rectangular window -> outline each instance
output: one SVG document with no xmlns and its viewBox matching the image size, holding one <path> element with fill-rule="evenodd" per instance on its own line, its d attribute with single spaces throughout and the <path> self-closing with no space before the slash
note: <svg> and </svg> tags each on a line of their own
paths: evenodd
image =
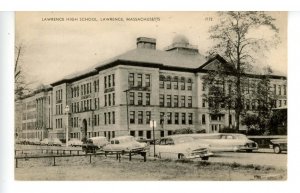
<svg viewBox="0 0 300 193">
<path fill-rule="evenodd" d="M 112 93 L 112 105 L 115 105 L 115 93 Z"/>
<path fill-rule="evenodd" d="M 111 114 L 112 113 L 108 112 L 108 124 L 111 124 Z"/>
<path fill-rule="evenodd" d="M 146 87 L 150 87 L 150 74 L 146 74 L 145 77 L 145 85 Z"/>
<path fill-rule="evenodd" d="M 143 124 L 143 111 L 138 111 L 138 124 Z"/>
<path fill-rule="evenodd" d="M 146 124 L 149 124 L 151 119 L 151 112 L 150 111 L 146 111 Z"/>
<path fill-rule="evenodd" d="M 183 121 L 180 123 L 185 124 L 186 124 L 186 113 L 182 113 L 181 121 Z"/>
<path fill-rule="evenodd" d="M 187 90 L 192 90 L 192 80 L 190 79 L 188 79 L 187 88 Z"/>
<path fill-rule="evenodd" d="M 111 106 L 111 94 L 109 94 L 108 97 L 108 105 Z"/>
<path fill-rule="evenodd" d="M 89 110 L 89 100 L 87 100 L 87 105 L 86 110 Z"/>
<path fill-rule="evenodd" d="M 164 112 L 160 112 L 160 124 L 163 125 L 164 123 Z"/>
<path fill-rule="evenodd" d="M 137 74 L 137 85 L 138 87 L 142 87 L 142 74 Z"/>
<path fill-rule="evenodd" d="M 181 96 L 181 107 L 185 107 L 185 96 Z"/>
<path fill-rule="evenodd" d="M 179 113 L 176 113 L 174 114 L 175 118 L 174 116 L 175 120 L 175 124 L 179 124 Z"/>
<path fill-rule="evenodd" d="M 194 114 L 190 113 L 188 115 L 188 121 L 190 125 L 193 124 L 193 115 Z"/>
<path fill-rule="evenodd" d="M 159 82 L 159 86 L 162 90 L 164 87 L 164 82 L 165 81 L 161 80 Z"/>
<path fill-rule="evenodd" d="M 108 88 L 112 87 L 111 86 L 111 75 L 108 75 Z"/>
<path fill-rule="evenodd" d="M 166 97 L 166 101 L 167 107 L 171 107 L 171 95 L 167 95 Z"/>
<path fill-rule="evenodd" d="M 277 87 L 277 85 L 275 83 L 273 86 L 274 91 L 274 95 L 278 94 L 277 93 L 276 89 Z"/>
<path fill-rule="evenodd" d="M 130 92 L 129 95 L 129 103 L 130 105 L 134 105 L 135 104 L 134 100 L 135 101 L 134 93 L 135 94 L 134 92 Z"/>
<path fill-rule="evenodd" d="M 287 100 L 284 100 L 284 106 L 287 106 Z"/>
<path fill-rule="evenodd" d="M 150 93 L 146 93 L 146 105 L 150 105 Z"/>
<path fill-rule="evenodd" d="M 188 102 L 187 100 L 188 104 L 188 107 L 192 107 L 192 96 L 188 96 Z"/>
<path fill-rule="evenodd" d="M 134 85 L 134 73 L 129 73 L 128 79 L 129 87 L 133 87 Z"/>
<path fill-rule="evenodd" d="M 143 130 L 139 130 L 141 131 L 138 131 L 138 135 L 139 137 L 143 137 Z"/>
<path fill-rule="evenodd" d="M 112 74 L 112 85 L 114 88 L 115 84 L 115 76 L 116 75 Z"/>
<path fill-rule="evenodd" d="M 107 86 L 107 76 L 104 76 L 104 87 L 106 90 Z"/>
<path fill-rule="evenodd" d="M 143 105 L 143 93 L 142 92 L 138 92 L 138 105 Z"/>
<path fill-rule="evenodd" d="M 168 124 L 172 124 L 172 114 L 173 113 L 169 112 L 167 114 L 167 122 Z"/>
<path fill-rule="evenodd" d="M 181 83 L 181 90 L 185 90 L 185 82 L 183 80 Z"/>
<path fill-rule="evenodd" d="M 115 112 L 113 110 L 112 115 L 112 124 L 115 124 Z"/>
<path fill-rule="evenodd" d="M 178 90 L 178 80 L 174 82 L 173 83 L 173 88 L 174 90 Z"/>
<path fill-rule="evenodd" d="M 160 106 L 163 107 L 164 105 L 164 95 L 162 94 L 160 94 L 160 100 L 159 98 L 160 102 Z"/>
<path fill-rule="evenodd" d="M 281 95 L 282 94 L 281 91 L 281 85 L 278 85 L 278 94 Z"/>
<path fill-rule="evenodd" d="M 130 124 L 134 124 L 135 122 L 135 111 L 130 111 Z"/>
<path fill-rule="evenodd" d="M 204 114 L 202 116 L 202 124 L 205 125 L 206 123 L 206 118 Z"/>
<path fill-rule="evenodd" d="M 282 100 L 279 100 L 279 107 L 283 106 L 282 105 Z"/>
<path fill-rule="evenodd" d="M 104 114 L 104 123 L 106 126 L 107 122 L 107 116 L 105 112 Z"/>
<path fill-rule="evenodd" d="M 167 89 L 171 89 L 171 80 L 167 80 L 169 81 L 166 81 L 166 87 Z"/>
<path fill-rule="evenodd" d="M 174 95 L 173 98 L 174 103 L 174 107 L 178 107 L 178 95 Z"/>
<path fill-rule="evenodd" d="M 105 103 L 104 106 L 107 106 L 107 95 L 104 95 L 105 99 Z"/>
</svg>

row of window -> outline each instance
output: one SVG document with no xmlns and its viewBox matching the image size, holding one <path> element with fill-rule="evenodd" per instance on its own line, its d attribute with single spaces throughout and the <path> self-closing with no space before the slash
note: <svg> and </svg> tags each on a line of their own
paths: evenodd
<svg viewBox="0 0 300 193">
<path fill-rule="evenodd" d="M 164 89 L 164 88 L 169 89 L 179 90 L 179 86 L 181 90 L 192 90 L 192 79 L 188 78 L 187 81 L 186 81 L 184 77 L 181 77 L 179 81 L 178 75 L 172 78 L 170 76 L 164 77 L 162 74 L 159 79 L 159 88 Z"/>
<path fill-rule="evenodd" d="M 56 122 L 55 127 L 58 128 L 63 128 L 62 125 L 63 125 L 62 120 L 62 118 L 58 118 L 60 119 L 56 119 Z"/>
<path fill-rule="evenodd" d="M 61 104 L 56 104 L 56 112 L 55 110 L 56 114 L 57 115 L 62 115 L 63 113 L 63 105 Z"/>
<path fill-rule="evenodd" d="M 79 104 L 79 102 L 75 102 L 71 104 L 71 111 L 72 113 L 76 113 L 84 111 L 93 110 L 91 109 L 95 110 L 96 110 L 100 108 L 100 102 L 99 98 L 94 98 L 94 100 L 91 99 L 83 100 L 80 102 L 80 105 Z M 93 105 L 92 104 L 94 103 L 94 109 L 92 107 Z"/>
<path fill-rule="evenodd" d="M 287 94 L 286 85 L 278 85 L 274 84 L 273 86 L 273 90 L 275 95 L 284 95 L 285 96 Z M 277 86 L 278 88 L 278 93 L 277 90 Z M 282 91 L 283 89 L 283 93 Z"/>
<path fill-rule="evenodd" d="M 115 124 L 115 112 L 113 111 L 114 112 L 110 112 L 104 113 L 104 123 L 105 125 L 110 124 Z"/>
<path fill-rule="evenodd" d="M 160 123 L 161 125 L 166 124 L 193 124 L 193 113 L 182 113 L 176 112 L 174 113 L 170 112 L 164 113 L 166 112 L 160 112 Z M 187 120 L 186 118 L 187 115 Z"/>
<path fill-rule="evenodd" d="M 136 92 L 138 93 L 132 92 L 130 92 L 129 95 L 129 104 L 132 105 L 150 105 L 150 93 Z M 135 100 L 135 96 L 137 93 L 137 101 Z M 144 97 L 145 95 L 145 99 Z M 145 100 L 145 104 L 144 102 Z"/>
<path fill-rule="evenodd" d="M 105 90 L 106 88 L 110 88 L 115 86 L 115 75 L 113 74 L 105 76 L 104 77 L 104 86 Z"/>
<path fill-rule="evenodd" d="M 92 93 L 92 83 L 88 83 L 84 84 L 80 86 L 81 90 L 81 95 L 86 95 Z M 71 96 L 72 98 L 79 97 L 79 86 L 76 86 L 71 88 Z M 93 88 L 94 92 L 99 92 L 99 80 L 94 80 L 93 83 Z"/>
<path fill-rule="evenodd" d="M 34 121 L 30 122 L 24 123 L 22 125 L 22 129 L 25 130 L 30 130 L 37 129 L 36 124 L 36 122 Z"/>
<path fill-rule="evenodd" d="M 56 90 L 56 103 L 61 103 L 62 101 L 62 89 L 58 89 L 60 90 Z"/>
<path fill-rule="evenodd" d="M 141 130 L 131 130 L 130 133 L 131 136 L 136 137 L 142 138 L 146 137 L 146 139 L 151 139 L 153 136 L 153 132 L 150 130 L 145 130 L 147 131 Z M 160 137 L 163 138 L 161 137 L 165 137 L 165 131 L 160 131 L 159 134 L 160 132 Z M 168 130 L 167 133 L 168 136 L 173 134 L 173 131 L 172 130 Z M 156 136 L 157 134 L 158 130 L 157 132 L 156 130 Z"/>
<path fill-rule="evenodd" d="M 72 117 L 71 120 L 71 126 L 72 128 L 76 128 L 79 127 L 78 121 L 78 117 Z"/>
<path fill-rule="evenodd" d="M 134 86 L 141 87 L 150 87 L 151 77 L 151 75 L 149 74 L 133 73 L 129 73 L 128 77 L 128 81 L 129 87 L 136 87 Z"/>
<path fill-rule="evenodd" d="M 187 97 L 183 95 L 168 95 L 160 94 L 159 103 L 160 101 L 160 106 L 162 107 L 192 107 L 192 96 L 187 96 Z M 179 98 L 180 100 L 180 106 L 179 105 Z M 187 102 L 186 104 L 186 100 L 187 98 Z"/>
<path fill-rule="evenodd" d="M 115 93 L 108 93 L 110 94 L 105 94 L 104 97 L 104 106 L 114 106 L 115 104 Z"/>
<path fill-rule="evenodd" d="M 137 123 L 140 124 L 145 124 L 143 123 L 149 124 L 151 119 L 151 113 L 150 111 L 146 111 L 144 116 L 144 112 L 142 111 L 130 111 L 129 118 L 130 125 L 131 124 L 135 124 L 136 122 L 136 113 L 137 115 Z M 144 117 L 145 115 L 145 119 L 144 121 Z"/>
</svg>

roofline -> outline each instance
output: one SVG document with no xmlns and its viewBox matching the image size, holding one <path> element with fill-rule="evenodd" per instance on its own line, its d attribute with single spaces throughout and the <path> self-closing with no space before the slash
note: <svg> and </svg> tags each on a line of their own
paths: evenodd
<svg viewBox="0 0 300 193">
<path fill-rule="evenodd" d="M 94 70 L 93 71 L 82 74 L 71 78 L 65 78 L 50 84 L 50 85 L 54 87 L 55 86 L 65 83 L 69 83 L 75 81 L 85 78 L 89 76 L 98 74 L 98 71 Z"/>
</svg>

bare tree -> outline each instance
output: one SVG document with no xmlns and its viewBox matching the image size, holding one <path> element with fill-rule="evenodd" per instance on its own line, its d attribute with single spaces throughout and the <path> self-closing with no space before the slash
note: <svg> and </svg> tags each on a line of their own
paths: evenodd
<svg viewBox="0 0 300 193">
<path fill-rule="evenodd" d="M 30 91 L 29 86 L 31 84 L 26 82 L 21 64 L 21 60 L 23 53 L 24 47 L 21 45 L 15 47 L 15 59 L 14 74 L 15 82 L 14 80 L 15 86 L 15 91 L 14 89 L 15 95 L 15 100 L 16 100 L 20 99 L 23 95 Z"/>
<path fill-rule="evenodd" d="M 228 63 L 232 67 L 229 75 L 227 70 L 226 73 L 226 77 L 230 77 L 232 84 L 230 89 L 234 91 L 229 101 L 232 102 L 231 99 L 234 99 L 234 104 L 233 108 L 235 112 L 236 128 L 239 131 L 240 117 L 243 110 L 243 91 L 244 83 L 247 82 L 244 78 L 247 73 L 251 71 L 252 66 L 257 60 L 257 55 L 261 55 L 264 51 L 269 49 L 271 46 L 275 46 L 279 41 L 278 34 L 278 29 L 274 23 L 275 19 L 263 12 L 220 12 L 219 15 L 220 21 L 209 29 L 210 37 L 215 43 L 210 53 L 218 53 L 223 56 Z M 273 37 L 269 40 L 261 37 L 256 32 L 260 30 L 264 25 Z M 216 92 L 215 96 L 219 96 L 220 92 Z M 220 78 L 220 75 L 216 76 Z M 211 81 L 212 84 L 215 81 Z"/>
</svg>

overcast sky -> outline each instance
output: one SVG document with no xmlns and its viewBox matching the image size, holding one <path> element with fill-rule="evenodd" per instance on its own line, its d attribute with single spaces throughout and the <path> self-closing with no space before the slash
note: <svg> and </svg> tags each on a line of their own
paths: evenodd
<svg viewBox="0 0 300 193">
<path fill-rule="evenodd" d="M 16 15 L 16 45 L 22 44 L 24 51 L 20 62 L 24 71 L 28 81 L 34 82 L 33 87 L 42 83 L 49 84 L 62 78 L 67 75 L 90 68 L 99 62 L 123 53 L 136 47 L 136 38 L 142 36 L 156 38 L 157 42 L 157 49 L 162 49 L 168 46 L 172 43 L 172 39 L 178 34 L 182 34 L 188 38 L 190 43 L 198 46 L 199 52 L 205 55 L 213 42 L 209 39 L 208 28 L 216 22 L 216 16 L 214 12 L 110 12 L 18 12 Z M 284 12 L 271 12 L 272 16 L 276 18 L 276 23 L 278 27 L 282 43 L 275 48 L 266 53 L 266 58 L 261 59 L 262 63 L 268 64 L 276 71 L 287 74 L 287 14 Z M 154 18 L 155 21 L 126 21 L 126 18 L 134 18 Z M 121 18 L 125 21 L 101 21 L 101 18 L 111 18 L 109 17 Z M 78 21 L 80 18 L 96 18 L 98 21 Z M 48 18 L 63 18 L 64 21 L 44 21 Z M 77 18 L 77 21 L 66 21 L 67 18 Z M 260 33 L 261 36 L 266 33 Z"/>
</svg>

